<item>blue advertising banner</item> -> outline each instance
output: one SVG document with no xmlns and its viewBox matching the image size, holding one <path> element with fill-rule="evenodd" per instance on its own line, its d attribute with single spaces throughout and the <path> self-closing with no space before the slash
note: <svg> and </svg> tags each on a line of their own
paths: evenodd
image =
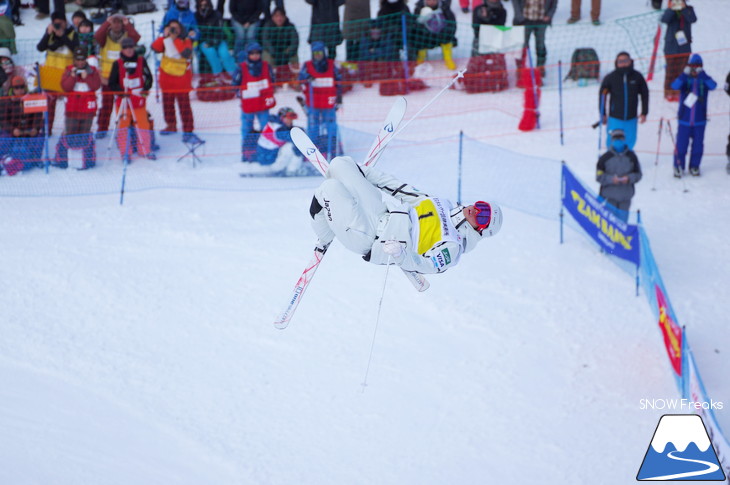
<svg viewBox="0 0 730 485">
<path fill-rule="evenodd" d="M 591 191 L 584 186 L 564 164 L 562 170 L 562 204 L 591 238 L 597 242 L 607 253 L 628 261 L 638 266 L 640 262 L 640 240 L 637 225 L 629 224 L 620 218 L 609 208 Z"/>
</svg>

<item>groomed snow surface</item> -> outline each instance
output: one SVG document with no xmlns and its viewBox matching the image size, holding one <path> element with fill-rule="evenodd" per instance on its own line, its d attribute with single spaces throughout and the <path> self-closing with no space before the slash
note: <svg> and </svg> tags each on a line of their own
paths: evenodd
<svg viewBox="0 0 730 485">
<path fill-rule="evenodd" d="M 493 196 L 504 204 L 505 220 L 501 234 L 484 242 L 453 271 L 429 277 L 431 289 L 418 295 L 398 270 L 367 264 L 335 242 L 328 252 L 289 329 L 278 331 L 272 324 L 309 257 L 314 242 L 307 211 L 317 179 L 243 180 L 230 168 L 231 186 L 218 190 L 162 189 L 129 191 L 123 207 L 113 193 L 75 197 L 0 197 L 0 484 L 483 484 L 487 483 L 632 484 L 662 411 L 640 410 L 640 400 L 678 397 L 660 334 L 644 296 L 636 297 L 633 280 L 570 227 L 561 246 L 557 219 L 559 160 L 566 160 L 585 181 L 593 183 L 597 133 L 589 128 L 572 132 L 563 148 L 546 114 L 547 130 L 490 140 L 506 150 L 466 143 L 464 201 Z M 654 156 L 642 156 L 645 175 L 635 198 L 680 324 L 685 325 L 709 395 L 726 406 L 716 416 L 728 432 L 730 399 L 726 291 L 730 266 L 726 248 L 730 220 L 728 184 L 724 157 L 706 157 L 701 178 L 686 180 L 688 192 L 670 174 L 670 157 L 663 156 L 655 173 Z M 428 118 L 413 124 L 383 157 L 381 167 L 435 195 L 456 198 L 457 130 L 478 137 L 479 113 L 465 120 Z M 190 168 L 186 186 L 217 186 L 223 161 L 195 168 L 172 162 L 177 180 Z M 707 152 L 723 152 L 728 118 L 718 118 L 707 131 Z M 386 288 L 367 383 L 363 385 L 383 284 Z M 572 102 L 595 108 L 595 89 L 573 90 Z M 725 2 L 697 2 L 698 17 L 709 19 Z M 656 144 L 656 124 L 646 123 L 639 135 L 645 148 Z M 437 91 L 433 89 L 409 99 L 408 118 Z M 434 115 L 463 93 L 450 92 L 430 109 Z M 728 112 L 724 93 L 712 93 L 720 112 Z M 719 82 L 728 66 L 705 66 Z M 488 150 L 488 164 L 473 163 L 480 150 Z M 674 107 L 659 101 L 651 108 L 671 114 Z M 567 17 L 568 2 L 559 5 L 561 22 Z M 709 46 L 712 32 L 704 31 L 699 39 Z M 547 157 L 525 161 L 522 153 Z M 556 104 L 552 91 L 543 102 Z"/>
</svg>

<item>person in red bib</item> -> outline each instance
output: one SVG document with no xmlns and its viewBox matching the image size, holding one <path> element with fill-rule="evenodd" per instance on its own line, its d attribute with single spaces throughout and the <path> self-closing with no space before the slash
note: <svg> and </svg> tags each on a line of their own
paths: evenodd
<svg viewBox="0 0 730 485">
<path fill-rule="evenodd" d="M 302 88 L 304 93 L 308 119 L 308 136 L 331 157 L 337 152 L 337 128 L 336 111 L 342 102 L 341 85 L 340 86 L 341 76 L 333 60 L 327 58 L 325 54 L 325 44 L 320 41 L 314 41 L 311 46 L 312 54 L 312 59 L 306 62 L 301 70 L 298 78 L 302 83 Z"/>
<path fill-rule="evenodd" d="M 175 110 L 175 105 L 177 102 L 183 127 L 183 142 L 197 144 L 203 142 L 193 133 L 194 121 L 189 95 L 192 90 L 192 68 L 191 63 L 193 52 L 192 40 L 188 38 L 186 30 L 178 20 L 172 20 L 163 28 L 163 36 L 157 38 L 151 45 L 152 50 L 162 54 L 159 72 L 159 84 L 162 91 L 164 118 L 167 125 L 161 134 L 165 136 L 177 132 L 177 122 Z"/>
<path fill-rule="evenodd" d="M 64 169 L 68 167 L 68 148 L 83 149 L 83 169 L 92 168 L 95 164 L 95 143 L 91 130 L 94 118 L 97 112 L 97 97 L 96 92 L 101 86 L 101 79 L 99 71 L 87 63 L 87 48 L 80 46 L 74 50 L 73 64 L 66 68 L 61 79 L 61 87 L 66 93 L 66 105 L 65 130 L 56 147 L 56 155 L 54 165 Z"/>
<path fill-rule="evenodd" d="M 122 40 L 120 57 L 112 66 L 109 78 L 109 88 L 118 94 L 115 105 L 118 113 L 117 138 L 117 143 L 123 157 L 132 155 L 127 151 L 133 149 L 128 143 L 136 143 L 136 152 L 150 160 L 155 160 L 156 156 L 152 150 L 152 127 L 146 109 L 146 97 L 152 86 L 153 77 L 144 58 L 137 53 L 135 41 L 128 37 Z M 130 127 L 134 127 L 134 137 L 128 131 Z"/>
<path fill-rule="evenodd" d="M 263 130 L 269 119 L 269 110 L 277 105 L 274 95 L 274 75 L 270 65 L 261 59 L 262 51 L 261 45 L 254 41 L 246 47 L 247 60 L 241 63 L 234 77 L 233 85 L 240 86 L 241 98 L 241 106 L 242 162 L 251 162 L 256 149 L 256 140 L 251 140 L 254 126 L 254 119 L 258 119 L 259 129 Z"/>
</svg>

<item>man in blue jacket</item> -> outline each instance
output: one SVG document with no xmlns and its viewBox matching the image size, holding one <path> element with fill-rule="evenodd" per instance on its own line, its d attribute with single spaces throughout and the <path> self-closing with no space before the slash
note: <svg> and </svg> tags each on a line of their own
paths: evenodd
<svg viewBox="0 0 730 485">
<path fill-rule="evenodd" d="M 678 119 L 678 128 L 674 164 L 674 176 L 680 179 L 685 169 L 685 161 L 690 139 L 692 139 L 692 147 L 690 156 L 689 169 L 691 175 L 696 176 L 700 175 L 699 167 L 703 153 L 703 147 L 705 128 L 707 120 L 707 103 L 709 91 L 716 89 L 717 83 L 703 71 L 703 60 L 699 54 L 693 54 L 683 72 L 679 77 L 672 82 L 671 87 L 680 92 Z"/>
</svg>

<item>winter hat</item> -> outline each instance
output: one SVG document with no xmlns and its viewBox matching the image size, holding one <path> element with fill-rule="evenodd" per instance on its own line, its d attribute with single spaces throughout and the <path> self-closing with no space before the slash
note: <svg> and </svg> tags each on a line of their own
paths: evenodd
<svg viewBox="0 0 730 485">
<path fill-rule="evenodd" d="M 280 119 L 289 118 L 293 119 L 297 119 L 299 117 L 296 113 L 292 108 L 288 107 L 283 107 L 278 111 L 277 115 Z"/>
<path fill-rule="evenodd" d="M 467 221 L 463 211 L 464 206 L 458 206 L 451 211 L 450 216 L 452 222 L 462 238 L 463 242 L 464 252 L 468 252 L 474 249 L 478 243 L 484 238 L 494 236 L 500 231 L 502 223 L 502 212 L 500 206 L 494 202 L 488 202 L 491 207 L 491 220 L 489 225 L 483 230 L 481 234 Z"/>
<path fill-rule="evenodd" d="M 86 60 L 87 58 L 87 50 L 84 46 L 79 46 L 74 49 L 73 54 L 73 59 L 76 60 Z"/>
<path fill-rule="evenodd" d="M 259 43 L 254 41 L 254 42 L 249 43 L 246 47 L 246 54 L 249 55 L 253 52 L 257 52 L 261 53 L 262 51 L 262 47 Z"/>
<path fill-rule="evenodd" d="M 324 55 L 325 51 L 325 44 L 321 41 L 313 41 L 311 45 L 311 51 L 313 56 L 316 52 L 322 52 Z"/>
<path fill-rule="evenodd" d="M 610 134 L 612 139 L 618 139 L 625 140 L 625 133 L 623 129 L 615 129 L 610 132 Z"/>
<path fill-rule="evenodd" d="M 189 0 L 176 0 L 176 4 L 178 8 L 184 10 L 189 8 Z"/>
<path fill-rule="evenodd" d="M 136 42 L 132 39 L 129 37 L 124 37 L 121 42 L 121 48 L 124 49 L 136 46 Z"/>
<path fill-rule="evenodd" d="M 53 22 L 59 20 L 61 20 L 65 22 L 67 22 L 66 18 L 65 13 L 58 11 L 54 11 L 51 16 L 52 23 Z"/>
<path fill-rule="evenodd" d="M 690 58 L 688 64 L 690 66 L 696 67 L 699 66 L 703 66 L 703 61 L 700 55 L 695 53 Z"/>
<path fill-rule="evenodd" d="M 11 59 L 12 59 L 12 55 L 10 51 L 7 47 L 0 47 L 0 57 L 5 57 Z"/>
</svg>

